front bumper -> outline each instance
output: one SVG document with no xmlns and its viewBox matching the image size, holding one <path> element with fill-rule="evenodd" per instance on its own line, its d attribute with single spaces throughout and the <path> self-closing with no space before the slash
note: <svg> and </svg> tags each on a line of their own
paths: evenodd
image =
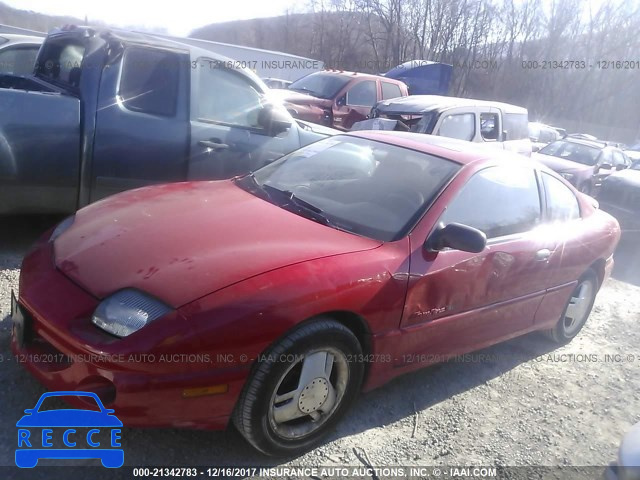
<svg viewBox="0 0 640 480">
<path fill-rule="evenodd" d="M 138 336 L 134 343 L 132 338 L 116 339 L 92 324 L 90 318 L 99 301 L 83 290 L 58 271 L 54 264 L 51 244 L 42 242 L 24 258 L 20 280 L 20 294 L 12 309 L 13 326 L 11 347 L 17 361 L 51 391 L 90 391 L 98 394 L 106 407 L 114 409 L 117 417 L 127 426 L 225 429 L 248 373 L 248 368 L 214 368 L 210 357 L 198 353 L 198 342 L 184 318 L 165 323 L 173 324 L 184 341 L 175 342 L 175 332 L 161 332 L 172 336 L 172 342 L 164 341 L 165 336 L 156 341 Z M 184 392 L 213 386 L 225 385 L 225 393 L 202 395 L 189 395 Z M 78 407 L 83 406 L 82 400 L 76 400 Z"/>
</svg>

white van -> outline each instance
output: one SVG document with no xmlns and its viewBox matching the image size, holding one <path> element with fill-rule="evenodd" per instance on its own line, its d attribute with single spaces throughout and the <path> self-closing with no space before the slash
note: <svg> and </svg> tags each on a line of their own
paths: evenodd
<svg viewBox="0 0 640 480">
<path fill-rule="evenodd" d="M 531 155 L 532 147 L 528 131 L 528 112 L 526 108 L 499 102 L 433 95 L 417 95 L 405 97 L 400 97 L 382 101 L 374 106 L 368 120 L 356 123 L 353 129 L 389 129 L 389 122 L 375 122 L 377 118 L 397 121 L 394 129 L 450 137 L 478 143 L 483 145 L 505 149 L 526 155 Z"/>
</svg>

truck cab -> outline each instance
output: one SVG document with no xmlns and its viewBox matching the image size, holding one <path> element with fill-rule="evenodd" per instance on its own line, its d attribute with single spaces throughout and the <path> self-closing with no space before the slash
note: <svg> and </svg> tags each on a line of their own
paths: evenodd
<svg viewBox="0 0 640 480">
<path fill-rule="evenodd" d="M 85 27 L 74 27 L 54 32 L 47 37 L 39 52 L 33 76 L 7 75 L 0 77 L 0 98 L 4 114 L 0 122 L 0 213 L 68 213 L 113 193 L 146 185 L 176 181 L 225 179 L 252 171 L 295 149 L 326 136 L 298 125 L 282 105 L 267 98 L 268 89 L 255 74 L 208 50 L 151 35 L 115 30 L 96 30 Z"/>
</svg>

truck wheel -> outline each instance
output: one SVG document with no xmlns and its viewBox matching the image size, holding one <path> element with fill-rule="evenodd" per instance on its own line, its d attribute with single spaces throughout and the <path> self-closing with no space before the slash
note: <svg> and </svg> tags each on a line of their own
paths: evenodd
<svg viewBox="0 0 640 480">
<path fill-rule="evenodd" d="M 566 306 L 560 319 L 554 328 L 545 332 L 547 336 L 557 343 L 562 344 L 568 343 L 580 332 L 591 312 L 598 289 L 598 278 L 595 272 L 590 268 L 580 279 L 572 294 Z"/>
<path fill-rule="evenodd" d="M 310 449 L 322 439 L 344 414 L 361 389 L 364 371 L 361 345 L 353 333 L 343 325 L 329 318 L 323 318 L 300 326 L 275 343 L 258 360 L 236 406 L 233 417 L 234 424 L 247 441 L 263 453 L 270 455 L 294 455 Z"/>
</svg>

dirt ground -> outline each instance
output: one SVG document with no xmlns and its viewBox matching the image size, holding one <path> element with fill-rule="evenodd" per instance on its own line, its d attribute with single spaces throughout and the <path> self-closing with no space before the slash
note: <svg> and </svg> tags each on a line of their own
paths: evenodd
<svg viewBox="0 0 640 480">
<path fill-rule="evenodd" d="M 163 430 L 124 429 L 122 435 L 126 465 L 230 465 L 361 466 L 365 463 L 382 466 L 407 465 L 605 465 L 614 460 L 621 437 L 635 423 L 640 421 L 639 397 L 640 385 L 640 245 L 626 238 L 616 252 L 614 277 L 603 286 L 587 325 L 572 343 L 559 349 L 539 334 L 532 334 L 479 352 L 464 361 L 451 362 L 406 375 L 375 391 L 362 396 L 336 430 L 322 446 L 300 457 L 282 460 L 266 458 L 249 447 L 232 428 L 225 433 L 167 429 Z M 36 236 L 57 219 L 45 218 L 0 219 L 0 373 L 0 425 L 0 466 L 14 466 L 15 423 L 45 390 L 17 364 L 10 354 L 10 291 L 17 288 L 21 258 Z M 37 467 L 29 478 L 39 477 Z"/>
</svg>

